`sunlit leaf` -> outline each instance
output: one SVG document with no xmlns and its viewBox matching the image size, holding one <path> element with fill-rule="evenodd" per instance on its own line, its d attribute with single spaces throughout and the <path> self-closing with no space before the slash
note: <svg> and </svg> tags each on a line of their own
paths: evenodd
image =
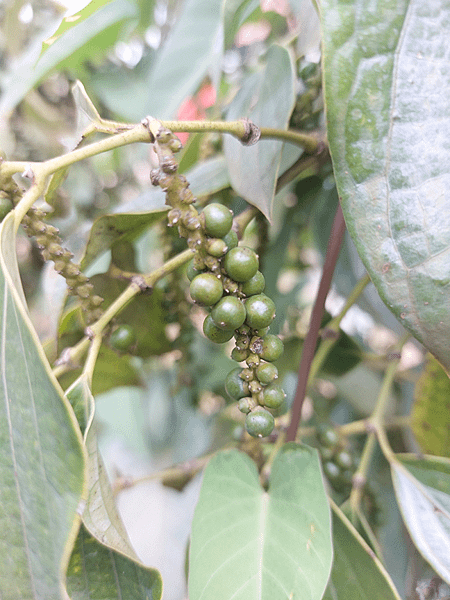
<svg viewBox="0 0 450 600">
<path fill-rule="evenodd" d="M 60 25 L 53 35 L 42 43 L 42 47 L 41 56 L 45 53 L 48 48 L 62 35 L 66 32 L 79 24 L 87 18 L 96 12 L 106 4 L 112 1 L 110 0 L 92 0 L 85 7 L 75 14 L 64 17 Z"/>
<path fill-rule="evenodd" d="M 10 69 L 1 77 L 2 93 L 0 101 L 0 116 L 11 111 L 25 96 L 32 89 L 48 75 L 56 69 L 78 69 L 85 59 L 93 60 L 98 58 L 115 43 L 122 26 L 126 22 L 136 17 L 136 6 L 127 0 L 115 0 L 102 8 L 93 16 L 83 21 L 76 27 L 68 30 L 55 43 L 51 45 L 38 62 L 42 43 L 39 39 L 27 47 L 23 54 L 11 62 Z"/>
<path fill-rule="evenodd" d="M 334 559 L 330 579 L 323 600 L 401 600 L 387 572 L 374 553 L 338 507 L 333 502 L 333 535 Z"/>
<path fill-rule="evenodd" d="M 440 577 L 450 585 L 450 461 L 444 458 L 430 457 L 418 459 L 413 456 L 404 455 L 391 462 L 391 470 L 396 496 L 405 524 L 416 547 Z"/>
<path fill-rule="evenodd" d="M 441 366 L 433 357 L 429 356 L 424 369 L 416 385 L 415 392 L 415 400 L 411 416 L 411 426 L 418 442 L 425 453 L 446 457 L 450 457 L 450 379 Z"/>
<path fill-rule="evenodd" d="M 280 129 L 286 129 L 294 103 L 294 72 L 290 53 L 284 48 L 274 45 L 267 52 L 266 63 L 263 69 L 247 77 L 243 82 L 241 88 L 231 104 L 227 114 L 227 120 L 236 120 L 246 117 L 260 127 L 268 127 Z M 261 139 L 251 147 L 245 146 L 231 136 L 226 136 L 224 140 L 224 149 L 233 188 L 247 201 L 255 206 L 270 220 L 275 189 L 283 145 L 281 141 Z"/>
<path fill-rule="evenodd" d="M 0 310 L 1 318 L 0 349 L 2 380 L 0 395 L 0 479 L 0 588 L 2 598 L 59 599 L 65 570 L 80 520 L 76 513 L 84 489 L 84 456 L 80 432 L 72 410 L 54 377 L 27 313 L 19 286 L 15 247 L 14 213 L 10 213 L 3 221 L 0 231 Z"/>
<path fill-rule="evenodd" d="M 304 600 L 321 600 L 329 576 L 332 559 L 329 504 L 324 490 L 318 455 L 314 449 L 291 443 L 285 445 L 277 455 L 272 467 L 269 490 L 265 491 L 260 484 L 256 466 L 247 455 L 234 451 L 222 452 L 213 458 L 206 469 L 199 500 L 194 516 L 189 557 L 189 600 L 241 600 L 287 598 L 300 598 Z"/>
<path fill-rule="evenodd" d="M 450 4 L 441 0 L 433 4 L 404 0 L 339 0 L 324 0 L 321 4 L 323 39 L 325 89 L 328 124 L 328 137 L 338 188 L 347 225 L 369 274 L 383 300 L 406 327 L 450 370 L 450 222 L 445 217 L 450 211 L 450 175 L 448 169 L 450 158 L 450 94 L 441 93 L 449 84 L 442 34 L 450 18 Z"/>
</svg>

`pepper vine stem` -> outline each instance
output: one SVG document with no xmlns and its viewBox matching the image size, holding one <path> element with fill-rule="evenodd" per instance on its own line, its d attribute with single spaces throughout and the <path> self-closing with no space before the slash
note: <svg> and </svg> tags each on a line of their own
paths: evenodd
<svg viewBox="0 0 450 600">
<path fill-rule="evenodd" d="M 291 420 L 286 433 L 286 441 L 294 441 L 296 437 L 301 417 L 302 408 L 307 388 L 309 375 L 314 356 L 326 299 L 330 288 L 332 279 L 345 231 L 345 222 L 340 204 L 339 203 L 334 219 L 326 254 L 321 280 L 311 316 L 310 326 L 305 339 L 301 360 L 298 373 L 298 382 L 291 413 Z"/>
</svg>

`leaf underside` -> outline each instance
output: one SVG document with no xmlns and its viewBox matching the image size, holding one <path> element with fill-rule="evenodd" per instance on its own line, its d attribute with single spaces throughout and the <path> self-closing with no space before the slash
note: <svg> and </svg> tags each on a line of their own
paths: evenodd
<svg viewBox="0 0 450 600">
<path fill-rule="evenodd" d="M 382 299 L 403 324 L 450 370 L 450 189 L 450 96 L 446 91 L 450 78 L 450 49 L 442 34 L 450 24 L 450 5 L 442 0 L 424 3 L 420 0 L 360 0 L 340 1 L 322 0 L 325 96 L 327 108 L 328 135 L 338 188 L 347 225 L 365 265 Z"/>
</svg>

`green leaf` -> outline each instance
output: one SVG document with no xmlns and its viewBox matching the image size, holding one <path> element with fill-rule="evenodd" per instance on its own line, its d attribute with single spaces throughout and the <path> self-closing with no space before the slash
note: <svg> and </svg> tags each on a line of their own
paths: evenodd
<svg viewBox="0 0 450 600">
<path fill-rule="evenodd" d="M 106 4 L 112 1 L 110 0 L 91 0 L 91 2 L 77 13 L 67 17 L 64 17 L 60 25 L 53 35 L 42 43 L 42 47 L 41 56 L 45 53 L 48 48 L 55 42 L 66 32 L 79 24 L 87 18 L 96 12 Z"/>
<path fill-rule="evenodd" d="M 284 48 L 273 44 L 268 51 L 264 68 L 244 79 L 240 90 L 232 102 L 227 113 L 227 120 L 235 120 L 246 117 L 260 127 L 268 127 L 286 130 L 295 101 L 294 90 L 294 69 L 290 53 Z M 253 146 L 247 147 L 231 136 L 226 136 L 224 140 L 224 150 L 230 174 L 232 186 L 246 201 L 255 206 L 270 220 L 272 215 L 272 207 L 283 145 L 281 141 L 261 139 Z"/>
<path fill-rule="evenodd" d="M 226 161 L 224 157 L 219 155 L 199 163 L 189 171 L 186 175 L 193 193 L 198 197 L 204 196 L 210 194 L 215 193 L 230 186 L 230 181 Z"/>
<path fill-rule="evenodd" d="M 92 226 L 89 238 L 84 256 L 81 262 L 81 268 L 84 270 L 96 258 L 105 251 L 110 249 L 113 244 L 122 241 L 131 241 L 137 238 L 147 229 L 162 219 L 167 213 L 168 207 L 155 209 L 151 211 L 139 213 L 120 213 L 103 215 L 97 218 Z"/>
<path fill-rule="evenodd" d="M 325 94 L 328 123 L 328 136 L 337 184 L 347 225 L 363 261 L 382 299 L 407 328 L 450 370 L 450 225 L 445 217 L 450 211 L 449 139 L 450 135 L 450 95 L 441 92 L 448 87 L 449 73 L 442 66 L 446 24 L 450 18 L 450 5 L 443 1 L 429 4 L 404 0 L 348 1 L 324 0 L 321 5 L 323 37 Z"/>
<path fill-rule="evenodd" d="M 94 86 L 97 93 L 112 111 L 119 112 L 124 118 L 139 122 L 145 115 L 152 115 L 159 119 L 170 119 L 174 117 L 178 108 L 187 97 L 195 93 L 205 76 L 216 70 L 221 61 L 223 52 L 222 9 L 223 0 L 187 0 L 183 4 L 177 20 L 147 73 L 140 73 L 139 77 L 130 80 L 122 74 L 116 75 L 107 74 L 97 76 Z M 122 98 L 128 98 L 125 103 Z"/>
<path fill-rule="evenodd" d="M 333 533 L 334 559 L 330 579 L 323 600 L 401 600 L 389 575 L 372 550 L 337 506 L 332 503 L 333 513 Z"/>
<path fill-rule="evenodd" d="M 450 585 L 450 461 L 444 458 L 428 457 L 418 459 L 413 456 L 401 455 L 391 462 L 391 472 L 397 499 L 405 524 L 416 547 L 440 577 Z"/>
<path fill-rule="evenodd" d="M 0 479 L 1 542 L 0 547 L 0 589 L 3 598 L 60 599 L 65 569 L 78 527 L 77 507 L 84 492 L 84 456 L 80 431 L 72 410 L 54 376 L 28 316 L 19 282 L 15 248 L 14 210 L 3 221 L 0 231 L 0 299 L 1 331 L 0 348 L 2 379 L 0 395 Z"/>
<path fill-rule="evenodd" d="M 239 600 L 291 598 L 306 600 L 321 600 L 329 576 L 332 559 L 329 504 L 325 493 L 317 451 L 290 442 L 280 450 L 273 463 L 268 492 L 261 487 L 256 466 L 247 455 L 233 450 L 219 453 L 210 462 L 206 468 L 199 499 L 193 519 L 189 563 L 189 600 Z"/>
<path fill-rule="evenodd" d="M 446 457 L 450 457 L 450 380 L 440 364 L 433 357 L 428 356 L 427 362 L 416 385 L 415 392 L 415 400 L 411 415 L 411 426 L 418 442 L 425 453 Z"/>
<path fill-rule="evenodd" d="M 9 71 L 3 75 L 1 81 L 3 93 L 0 102 L 0 115 L 10 112 L 25 96 L 28 92 L 53 71 L 57 69 L 78 69 L 85 59 L 93 60 L 98 58 L 115 43 L 124 23 L 136 17 L 136 8 L 133 3 L 126 0 L 115 0 L 102 8 L 92 17 L 83 21 L 75 28 L 69 30 L 56 41 L 45 53 L 36 65 L 41 45 L 40 40 L 34 43 L 16 60 L 12 62 Z"/>
<path fill-rule="evenodd" d="M 123 555 L 113 551 L 97 542 L 82 525 L 70 561 L 67 576 L 67 587 L 71 600 L 91 600 L 95 598 L 106 598 L 110 600 L 150 600 L 159 600 L 162 596 L 162 580 L 158 572 L 152 569 L 148 569 Z"/>
</svg>

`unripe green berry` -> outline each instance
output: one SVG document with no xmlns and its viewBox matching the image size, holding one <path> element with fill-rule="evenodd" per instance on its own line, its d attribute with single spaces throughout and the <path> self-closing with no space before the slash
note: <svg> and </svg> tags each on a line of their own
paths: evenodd
<svg viewBox="0 0 450 600">
<path fill-rule="evenodd" d="M 205 318 L 203 325 L 203 331 L 206 337 L 212 341 L 219 344 L 224 343 L 230 340 L 233 336 L 233 331 L 230 331 L 221 329 L 215 324 L 210 315 Z"/>
<path fill-rule="evenodd" d="M 232 230 L 231 230 L 222 238 L 229 250 L 238 246 L 238 237 L 236 232 Z"/>
<path fill-rule="evenodd" d="M 334 428 L 327 424 L 321 424 L 318 428 L 318 438 L 322 445 L 331 448 L 335 447 L 339 443 L 339 438 L 338 434 Z"/>
<path fill-rule="evenodd" d="M 233 296 L 225 296 L 212 308 L 211 316 L 214 322 L 220 329 L 229 330 L 234 330 L 242 325 L 246 317 L 246 313 L 244 305 L 239 299 Z"/>
<path fill-rule="evenodd" d="M 251 397 L 245 397 L 241 399 L 240 398 L 238 405 L 239 410 L 243 413 L 246 414 L 250 413 L 257 405 L 255 400 Z"/>
<path fill-rule="evenodd" d="M 194 267 L 194 259 L 188 263 L 186 271 L 186 274 L 189 280 L 190 281 L 191 281 L 198 275 L 204 271 L 204 266 L 202 269 L 198 269 Z"/>
<path fill-rule="evenodd" d="M 242 246 L 237 246 L 239 247 L 232 248 L 225 256 L 223 263 L 225 269 L 230 278 L 241 283 L 248 281 L 255 275 L 258 270 L 259 262 L 257 255 L 252 249 Z"/>
<path fill-rule="evenodd" d="M 227 393 L 232 399 L 237 400 L 244 397 L 248 395 L 249 391 L 248 385 L 240 376 L 242 369 L 238 367 L 238 368 L 232 370 L 227 376 L 225 380 L 225 388 Z"/>
<path fill-rule="evenodd" d="M 284 345 L 281 339 L 277 336 L 272 334 L 267 334 L 263 339 L 262 348 L 260 353 L 260 357 L 265 360 L 269 362 L 273 362 L 277 360 L 282 354 L 284 349 Z"/>
<path fill-rule="evenodd" d="M 273 431 L 274 425 L 274 418 L 268 411 L 261 407 L 256 408 L 248 414 L 245 420 L 245 426 L 248 433 L 254 437 L 264 437 L 269 435 Z"/>
<path fill-rule="evenodd" d="M 242 293 L 246 296 L 250 296 L 262 293 L 265 287 L 265 279 L 263 274 L 258 270 L 252 278 L 242 284 L 241 289 Z"/>
<path fill-rule="evenodd" d="M 334 459 L 335 464 L 344 470 L 351 470 L 353 466 L 353 459 L 351 454 L 346 450 L 342 450 L 337 453 Z"/>
<path fill-rule="evenodd" d="M 233 213 L 226 207 L 221 204 L 213 203 L 206 206 L 201 214 L 203 215 L 205 231 L 209 236 L 217 238 L 222 238 L 230 231 L 233 220 Z"/>
<path fill-rule="evenodd" d="M 4 196 L 0 197 L 0 221 L 2 221 L 8 213 L 12 210 L 13 206 L 13 205 L 10 199 Z"/>
<path fill-rule="evenodd" d="M 341 472 L 339 468 L 334 462 L 328 461 L 323 464 L 323 469 L 324 473 L 326 476 L 330 481 L 331 482 L 335 482 L 339 477 Z"/>
<path fill-rule="evenodd" d="M 125 352 L 136 342 L 136 337 L 134 329 L 128 325 L 124 324 L 117 327 L 112 333 L 109 339 L 110 345 L 115 349 L 120 351 Z"/>
<path fill-rule="evenodd" d="M 271 299 L 264 294 L 258 294 L 248 298 L 245 303 L 246 313 L 247 311 L 246 324 L 254 329 L 258 329 L 269 326 L 275 316 L 275 305 Z"/>
<path fill-rule="evenodd" d="M 283 403 L 286 395 L 280 386 L 276 384 L 270 384 L 264 389 L 263 394 L 263 404 L 268 408 L 272 409 L 276 409 L 280 407 Z"/>
<path fill-rule="evenodd" d="M 256 370 L 256 375 L 259 381 L 264 385 L 270 384 L 273 380 L 278 378 L 278 370 L 276 366 L 271 363 L 265 362 L 259 365 Z"/>
<path fill-rule="evenodd" d="M 223 289 L 221 281 L 212 273 L 203 273 L 196 276 L 192 281 L 190 285 L 190 295 L 194 301 L 204 305 L 211 306 L 216 304 L 221 298 L 223 294 Z"/>
<path fill-rule="evenodd" d="M 236 347 L 232 349 L 231 356 L 231 357 L 234 361 L 239 362 L 245 361 L 248 357 L 250 353 L 248 349 L 241 349 Z"/>
<path fill-rule="evenodd" d="M 208 253 L 214 257 L 219 258 L 223 256 L 228 250 L 226 243 L 222 239 L 216 238 L 210 238 L 206 243 L 206 249 Z"/>
</svg>

